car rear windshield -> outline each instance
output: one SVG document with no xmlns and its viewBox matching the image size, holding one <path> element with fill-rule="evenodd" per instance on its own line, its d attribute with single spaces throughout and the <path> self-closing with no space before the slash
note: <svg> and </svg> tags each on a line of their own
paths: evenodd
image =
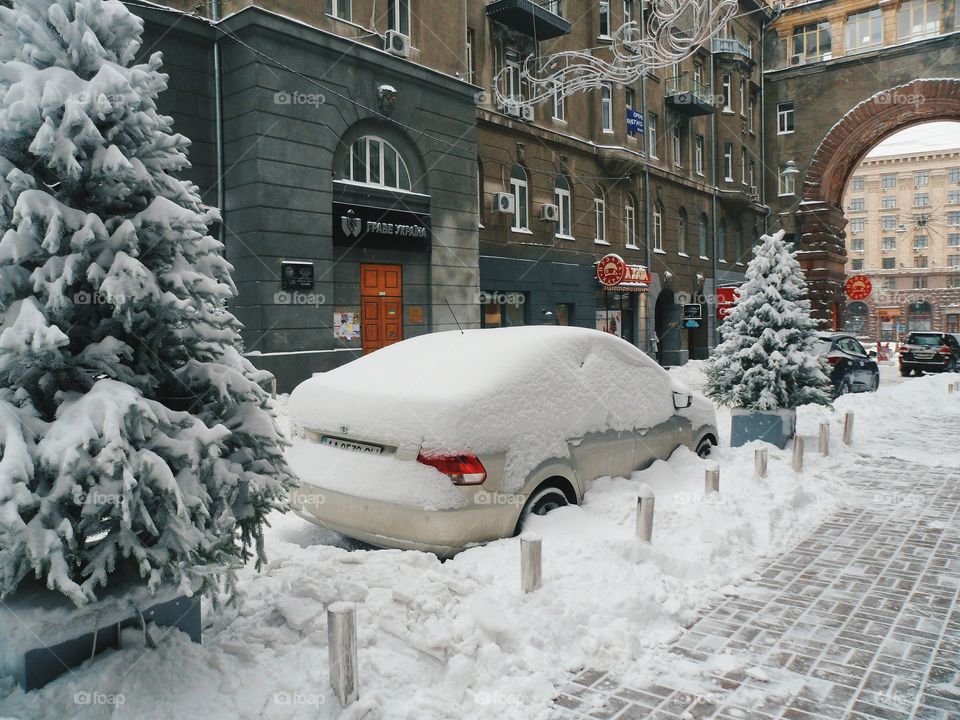
<svg viewBox="0 0 960 720">
<path fill-rule="evenodd" d="M 935 335 L 911 335 L 907 343 L 912 344 L 926 346 L 937 346 L 943 344 L 943 340 L 942 336 L 934 334 Z"/>
</svg>

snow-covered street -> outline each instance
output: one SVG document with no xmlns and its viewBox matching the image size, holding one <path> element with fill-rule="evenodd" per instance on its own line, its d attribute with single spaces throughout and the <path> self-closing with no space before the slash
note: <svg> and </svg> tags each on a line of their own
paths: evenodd
<svg viewBox="0 0 960 720">
<path fill-rule="evenodd" d="M 705 462 L 686 450 L 630 478 L 597 480 L 582 507 L 563 508 L 534 521 L 544 544 L 544 587 L 529 596 L 520 593 L 518 539 L 507 539 L 467 551 L 444 563 L 424 553 L 350 548 L 353 544 L 291 515 L 279 517 L 267 536 L 269 563 L 260 574 L 249 567 L 243 572 L 240 605 L 219 616 L 205 607 L 205 640 L 198 646 L 176 631 L 165 634 L 157 649 L 147 649 L 137 631 L 125 631 L 124 648 L 101 656 L 36 692 L 6 688 L 1 713 L 18 718 L 60 718 L 66 706 L 78 718 L 470 718 L 601 717 L 643 717 L 650 707 L 619 689 L 659 687 L 716 699 L 718 676 L 752 679 L 731 702 L 788 698 L 803 690 L 804 675 L 778 668 L 791 635 L 760 659 L 744 635 L 721 640 L 700 628 L 717 627 L 718 616 L 747 622 L 735 609 L 764 607 L 769 595 L 795 597 L 783 614 L 804 628 L 803 612 L 830 612 L 823 599 L 837 603 L 831 571 L 850 582 L 849 593 L 871 590 L 877 561 L 885 563 L 884 582 L 897 583 L 896 570 L 912 571 L 905 559 L 884 556 L 896 532 L 917 540 L 894 549 L 923 559 L 923 584 L 902 590 L 918 598 L 939 582 L 943 597 L 955 596 L 960 570 L 947 551 L 957 543 L 956 525 L 949 522 L 959 503 L 953 469 L 960 460 L 952 429 L 960 420 L 960 397 L 946 392 L 951 375 L 901 379 L 893 366 L 884 366 L 880 392 L 842 397 L 833 409 L 806 406 L 799 411 L 799 431 L 808 441 L 803 475 L 791 471 L 789 451 L 770 450 L 768 478 L 754 477 L 754 446 L 720 448 Z M 329 689 L 325 606 L 337 600 L 358 601 L 361 701 L 343 712 Z M 651 485 L 658 498 L 653 543 L 648 547 L 634 538 L 636 494 L 641 481 Z M 703 470 L 715 461 L 721 470 L 720 496 L 703 496 Z M 831 456 L 818 456 L 815 437 L 821 418 L 832 422 Z M 849 449 L 839 442 L 842 412 L 855 411 L 855 441 Z M 703 381 L 696 362 L 674 371 L 692 386 Z M 933 600 L 920 629 L 950 616 Z M 918 698 L 916 683 L 891 689 L 897 702 Z M 886 653 L 915 652 L 902 636 L 892 634 Z M 122 698 L 122 703 L 74 705 L 77 696 Z M 954 680 L 941 673 L 925 680 L 940 684 L 947 699 Z M 604 683 L 588 690 L 570 682 L 573 676 Z M 739 712 L 733 704 L 730 717 L 780 717 Z M 894 619 L 904 628 L 913 616 L 905 611 Z M 644 714 L 615 714 L 628 707 L 647 708 Z M 753 623 L 772 622 L 767 612 L 754 614 Z M 796 557 L 810 558 L 810 570 L 796 564 Z M 834 632 L 826 623 L 816 632 Z M 828 568 L 815 564 L 829 556 Z"/>
</svg>

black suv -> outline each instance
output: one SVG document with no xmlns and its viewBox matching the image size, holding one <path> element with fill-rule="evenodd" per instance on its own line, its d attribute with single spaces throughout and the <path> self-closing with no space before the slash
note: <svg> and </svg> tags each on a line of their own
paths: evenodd
<svg viewBox="0 0 960 720">
<path fill-rule="evenodd" d="M 844 333 L 823 333 L 817 333 L 817 342 L 815 349 L 829 362 L 830 378 L 836 396 L 852 392 L 876 391 L 880 382 L 879 369 L 874 355 L 870 355 L 854 336 Z"/>
<path fill-rule="evenodd" d="M 935 332 L 910 332 L 901 347 L 899 357 L 900 374 L 905 377 L 914 372 L 919 376 L 923 371 L 932 372 L 956 372 L 960 364 L 960 342 L 954 334 Z"/>
</svg>

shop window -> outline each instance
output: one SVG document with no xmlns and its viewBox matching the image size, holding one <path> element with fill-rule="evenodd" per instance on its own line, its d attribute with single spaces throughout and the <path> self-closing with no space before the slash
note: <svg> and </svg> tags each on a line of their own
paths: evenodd
<svg viewBox="0 0 960 720">
<path fill-rule="evenodd" d="M 484 300 L 481 324 L 482 328 L 488 328 L 522 326 L 526 324 L 526 310 L 528 297 L 526 293 L 506 291 L 486 291 L 481 293 Z"/>
</svg>

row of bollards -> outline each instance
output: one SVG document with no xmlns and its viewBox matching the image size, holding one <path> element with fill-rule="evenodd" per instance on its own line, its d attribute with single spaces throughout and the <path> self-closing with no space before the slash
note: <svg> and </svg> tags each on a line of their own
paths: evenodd
<svg viewBox="0 0 960 720">
<path fill-rule="evenodd" d="M 955 391 L 960 391 L 960 381 L 955 381 L 948 384 L 947 390 L 948 394 L 951 394 Z"/>
</svg>

